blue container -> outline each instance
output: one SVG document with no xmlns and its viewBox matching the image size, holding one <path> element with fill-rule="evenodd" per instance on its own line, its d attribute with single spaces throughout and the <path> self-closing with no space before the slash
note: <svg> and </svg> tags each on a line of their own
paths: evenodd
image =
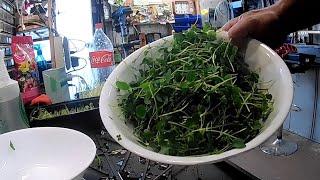
<svg viewBox="0 0 320 180">
<path fill-rule="evenodd" d="M 202 28 L 202 22 L 201 15 L 190 15 L 187 14 L 183 15 L 176 15 L 175 18 L 175 23 L 173 24 L 173 28 L 175 31 L 176 32 L 181 32 L 190 28 L 191 28 L 192 25 L 196 25 L 198 28 Z"/>
</svg>

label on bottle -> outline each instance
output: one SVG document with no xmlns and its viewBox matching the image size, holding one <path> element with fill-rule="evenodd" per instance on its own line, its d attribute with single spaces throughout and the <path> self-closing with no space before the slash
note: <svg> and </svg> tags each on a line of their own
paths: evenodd
<svg viewBox="0 0 320 180">
<path fill-rule="evenodd" d="M 91 52 L 89 53 L 91 65 L 91 68 L 102 68 L 110 66 L 114 65 L 113 64 L 113 52 L 111 51 L 94 51 L 96 52 Z"/>
</svg>

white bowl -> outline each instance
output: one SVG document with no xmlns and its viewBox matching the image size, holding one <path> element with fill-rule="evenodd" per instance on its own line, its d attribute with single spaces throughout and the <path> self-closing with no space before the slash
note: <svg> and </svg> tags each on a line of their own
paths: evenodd
<svg viewBox="0 0 320 180">
<path fill-rule="evenodd" d="M 84 134 L 74 130 L 62 128 L 48 127 L 44 127 L 42 128 L 32 128 L 15 131 L 0 135 L 0 179 L 5 180 L 63 180 L 80 179 L 84 170 L 86 170 L 92 162 L 96 153 L 96 147 L 93 141 L 89 137 Z M 10 142 L 11 141 L 15 150 L 11 149 Z"/>
<path fill-rule="evenodd" d="M 130 67 L 134 67 L 139 68 L 139 65 L 144 56 L 144 52 L 147 48 L 164 45 L 164 43 L 170 43 L 172 40 L 172 36 L 170 36 L 152 43 L 136 51 L 129 56 L 121 63 L 117 67 L 108 78 L 103 88 L 100 99 L 100 114 L 103 121 L 104 125 L 112 137 L 121 145 L 132 152 L 145 158 L 164 163 L 182 165 L 190 165 L 206 163 L 213 163 L 249 150 L 258 146 L 270 137 L 281 125 L 284 121 L 289 111 L 292 102 L 293 94 L 293 87 L 291 75 L 287 67 L 281 58 L 271 49 L 257 40 L 251 40 L 243 47 L 245 51 L 245 61 L 250 67 L 250 69 L 258 73 L 262 81 L 267 82 L 272 81 L 273 84 L 268 91 L 273 95 L 274 105 L 274 109 L 266 121 L 260 134 L 246 144 L 246 147 L 241 149 L 233 149 L 223 153 L 214 155 L 187 156 L 185 157 L 164 155 L 159 153 L 154 152 L 140 144 L 137 137 L 134 136 L 132 126 L 125 124 L 119 108 L 115 108 L 117 104 L 118 93 L 114 83 L 118 80 L 128 82 L 130 82 L 134 80 L 133 74 L 137 72 Z M 121 136 L 121 140 L 116 137 L 119 135 Z"/>
</svg>

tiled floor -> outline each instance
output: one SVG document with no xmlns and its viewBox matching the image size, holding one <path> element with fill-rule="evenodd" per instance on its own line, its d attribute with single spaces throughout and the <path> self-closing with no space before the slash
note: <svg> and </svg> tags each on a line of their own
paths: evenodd
<svg viewBox="0 0 320 180">
<path fill-rule="evenodd" d="M 320 144 L 313 142 L 289 132 L 284 132 L 284 139 L 285 139 L 297 142 L 298 146 L 298 150 L 295 154 L 288 156 L 272 156 L 265 154 L 258 148 L 230 159 L 229 161 L 235 165 L 240 167 L 246 171 L 257 177 L 261 179 L 271 180 L 275 180 L 279 179 L 284 180 L 320 180 Z M 276 138 L 272 137 L 274 139 Z"/>
</svg>

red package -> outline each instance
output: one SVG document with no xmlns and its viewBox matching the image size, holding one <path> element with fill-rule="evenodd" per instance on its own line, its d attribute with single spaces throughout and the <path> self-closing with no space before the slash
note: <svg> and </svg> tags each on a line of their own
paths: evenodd
<svg viewBox="0 0 320 180">
<path fill-rule="evenodd" d="M 297 52 L 297 48 L 294 46 L 290 44 L 286 44 L 286 43 L 282 45 L 282 46 L 275 50 L 280 57 L 284 59 L 287 55 L 291 53 L 295 53 Z"/>
<path fill-rule="evenodd" d="M 32 100 L 40 95 L 39 80 L 39 74 L 37 69 L 37 65 L 35 60 L 35 56 L 33 46 L 33 41 L 31 36 L 15 36 L 12 38 L 12 42 L 11 46 L 13 55 L 13 59 L 15 64 L 14 78 L 19 84 L 20 90 L 23 100 L 24 103 L 30 103 Z"/>
</svg>

